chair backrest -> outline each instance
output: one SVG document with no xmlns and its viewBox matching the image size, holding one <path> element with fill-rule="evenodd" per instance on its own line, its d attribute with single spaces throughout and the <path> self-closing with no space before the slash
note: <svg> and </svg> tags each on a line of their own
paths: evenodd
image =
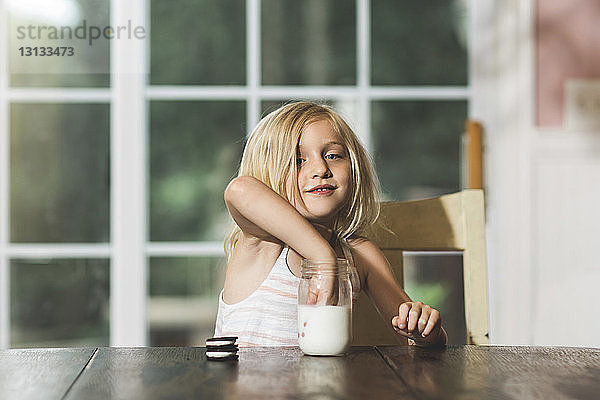
<svg viewBox="0 0 600 400">
<path fill-rule="evenodd" d="M 488 325 L 488 305 L 485 236 L 484 198 L 482 190 L 474 189 L 459 192 L 434 198 L 414 201 L 382 203 L 380 221 L 366 234 L 385 254 L 400 285 L 403 286 L 403 251 L 463 251 L 463 266 L 466 336 L 465 340 L 466 344 L 489 344 Z M 354 345 L 367 345 L 396 344 L 403 341 L 380 317 L 365 294 L 362 292 L 353 311 L 353 325 Z"/>
</svg>

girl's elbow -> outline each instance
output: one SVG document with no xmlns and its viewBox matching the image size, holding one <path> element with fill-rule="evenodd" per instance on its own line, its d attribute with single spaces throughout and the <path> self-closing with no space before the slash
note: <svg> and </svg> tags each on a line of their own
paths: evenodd
<svg viewBox="0 0 600 400">
<path fill-rule="evenodd" d="M 233 178 L 235 179 L 231 180 L 225 189 L 224 193 L 224 197 L 225 203 L 229 205 L 233 203 L 235 199 L 239 192 L 239 188 L 240 184 L 239 182 L 239 178 Z"/>
<path fill-rule="evenodd" d="M 224 192 L 224 199 L 226 204 L 230 205 L 235 204 L 238 200 L 243 198 L 244 194 L 247 194 L 250 188 L 253 183 L 254 178 L 246 176 L 237 177 L 230 181 Z"/>
</svg>

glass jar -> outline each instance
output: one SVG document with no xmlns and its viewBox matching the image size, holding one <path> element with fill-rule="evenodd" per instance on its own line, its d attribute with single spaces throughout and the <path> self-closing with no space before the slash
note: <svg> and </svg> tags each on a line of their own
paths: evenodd
<svg viewBox="0 0 600 400">
<path fill-rule="evenodd" d="M 299 346 L 304 353 L 310 355 L 339 355 L 344 353 L 350 345 L 352 340 L 352 291 L 348 261 L 339 257 L 335 263 L 304 259 L 301 263 L 301 279 L 298 290 L 298 330 Z"/>
</svg>

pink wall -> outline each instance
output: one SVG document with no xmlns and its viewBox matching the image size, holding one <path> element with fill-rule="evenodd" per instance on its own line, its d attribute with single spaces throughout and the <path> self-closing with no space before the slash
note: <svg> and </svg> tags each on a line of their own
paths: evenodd
<svg viewBox="0 0 600 400">
<path fill-rule="evenodd" d="M 537 125 L 545 127 L 559 127 L 563 125 L 563 97 L 565 80 L 571 78 L 580 78 L 600 79 L 600 0 L 537 0 L 536 18 L 537 96 Z"/>
</svg>

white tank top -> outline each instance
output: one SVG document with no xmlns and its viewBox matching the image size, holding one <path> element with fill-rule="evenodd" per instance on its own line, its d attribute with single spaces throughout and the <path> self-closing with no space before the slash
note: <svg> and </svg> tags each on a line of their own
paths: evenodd
<svg viewBox="0 0 600 400">
<path fill-rule="evenodd" d="M 258 346 L 298 346 L 297 305 L 297 293 L 300 279 L 293 274 L 287 264 L 288 247 L 284 247 L 268 275 L 258 288 L 249 296 L 245 299 L 233 304 L 226 304 L 223 299 L 223 289 L 219 295 L 219 303 L 214 335 L 218 337 L 227 336 L 238 336 L 237 344 L 241 347 Z M 352 261 L 350 251 L 343 246 L 346 257 L 350 257 L 349 261 L 351 266 L 351 279 L 353 290 L 353 300 L 357 298 L 360 287 L 360 282 Z"/>
<path fill-rule="evenodd" d="M 300 279 L 289 270 L 286 260 L 288 248 L 284 248 L 275 262 L 270 272 L 263 282 L 252 294 L 242 301 L 232 304 L 228 304 L 223 301 L 223 290 L 219 296 L 219 305 L 215 329 L 215 336 L 238 336 L 238 346 L 298 346 L 297 325 L 297 292 Z"/>
</svg>

